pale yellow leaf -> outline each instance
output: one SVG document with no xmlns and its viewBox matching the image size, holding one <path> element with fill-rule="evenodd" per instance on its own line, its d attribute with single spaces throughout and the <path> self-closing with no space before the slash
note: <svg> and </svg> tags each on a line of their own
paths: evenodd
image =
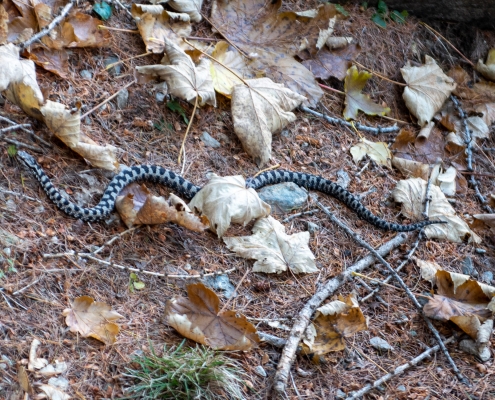
<svg viewBox="0 0 495 400">
<path fill-rule="evenodd" d="M 353 157 L 354 162 L 357 164 L 367 155 L 367 156 L 378 164 L 386 166 L 391 168 L 391 163 L 392 155 L 388 147 L 388 144 L 384 142 L 373 142 L 363 138 L 357 145 L 351 147 L 350 151 Z"/>
<path fill-rule="evenodd" d="M 493 48 L 489 50 L 486 62 L 484 64 L 482 60 L 479 60 L 477 65 L 476 68 L 486 79 L 493 81 L 495 81 L 495 48 Z"/>
</svg>

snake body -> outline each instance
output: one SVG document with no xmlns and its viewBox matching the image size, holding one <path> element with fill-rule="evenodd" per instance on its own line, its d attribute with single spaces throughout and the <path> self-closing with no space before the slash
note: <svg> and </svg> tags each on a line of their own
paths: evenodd
<svg viewBox="0 0 495 400">
<path fill-rule="evenodd" d="M 113 211 L 118 194 L 126 186 L 135 181 L 146 181 L 159 183 L 177 192 L 188 199 L 194 197 L 202 188 L 195 185 L 174 172 L 155 165 L 143 165 L 124 168 L 112 179 L 105 191 L 98 205 L 91 208 L 83 208 L 65 199 L 53 185 L 41 167 L 32 156 L 23 151 L 18 151 L 17 155 L 33 173 L 52 202 L 62 211 L 72 217 L 88 222 L 97 221 L 107 217 Z M 249 188 L 258 189 L 265 186 L 285 182 L 292 182 L 309 190 L 315 190 L 336 198 L 356 213 L 359 217 L 380 229 L 401 232 L 413 231 L 432 224 L 445 223 L 441 221 L 422 221 L 414 224 L 404 225 L 388 222 L 372 214 L 366 207 L 362 205 L 356 197 L 335 182 L 311 174 L 279 170 L 275 170 L 262 173 L 256 177 L 247 180 L 245 185 Z"/>
</svg>

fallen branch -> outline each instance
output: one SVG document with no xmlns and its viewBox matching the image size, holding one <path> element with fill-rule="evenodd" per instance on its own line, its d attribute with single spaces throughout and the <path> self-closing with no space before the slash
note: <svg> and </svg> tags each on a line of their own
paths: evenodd
<svg viewBox="0 0 495 400">
<path fill-rule="evenodd" d="M 351 396 L 346 398 L 346 400 L 354 400 L 359 398 L 363 396 L 367 393 L 372 389 L 377 387 L 391 380 L 395 377 L 403 373 L 408 369 L 419 364 L 423 360 L 440 349 L 440 344 L 430 348 L 422 353 L 418 356 L 406 363 L 398 367 L 392 372 L 385 375 L 371 384 L 368 384 L 358 391 L 353 393 Z M 445 345 L 455 340 L 455 337 L 451 337 L 441 343 Z"/>
<path fill-rule="evenodd" d="M 339 220 L 312 195 L 313 199 L 318 207 L 320 207 L 323 211 L 330 219 L 333 222 L 343 229 L 347 233 L 359 244 L 370 251 L 377 259 L 380 263 L 386 267 L 410 299 L 425 322 L 439 344 L 452 369 L 460 381 L 465 385 L 470 386 L 469 382 L 467 380 L 462 374 L 456 365 L 442 341 L 442 339 L 438 331 L 434 326 L 431 321 L 424 313 L 421 305 L 405 283 L 395 270 L 391 266 L 375 249 L 360 237 L 353 232 L 350 228 Z"/>
<path fill-rule="evenodd" d="M 50 33 L 66 16 L 74 5 L 75 1 L 73 0 L 66 5 L 62 10 L 60 14 L 52 20 L 48 26 L 33 36 L 29 39 L 19 45 L 21 50 L 29 46 L 36 41 Z"/>
<path fill-rule="evenodd" d="M 395 126 L 389 127 L 372 127 L 363 125 L 358 122 L 351 123 L 342 119 L 336 118 L 331 117 L 313 110 L 309 108 L 304 106 L 299 106 L 301 110 L 323 119 L 335 125 L 348 127 L 352 129 L 353 128 L 372 133 L 376 135 L 382 133 L 388 133 L 395 132 L 399 131 L 399 127 Z"/>
<path fill-rule="evenodd" d="M 0 115 L 0 121 L 5 122 L 6 122 L 12 125 L 16 125 L 23 131 L 30 134 L 30 136 L 34 138 L 46 146 L 50 148 L 52 147 L 52 145 L 34 133 L 32 130 L 31 124 L 18 124 L 10 119 Z"/>
<path fill-rule="evenodd" d="M 282 396 L 285 391 L 285 387 L 288 380 L 290 369 L 295 357 L 299 343 L 310 321 L 311 316 L 320 305 L 351 277 L 353 272 L 357 272 L 362 271 L 377 261 L 374 255 L 368 255 L 336 277 L 328 281 L 323 288 L 316 292 L 299 313 L 298 317 L 295 320 L 281 356 L 274 379 L 274 391 Z M 397 247 L 405 242 L 408 236 L 404 234 L 400 234 L 380 247 L 376 253 L 380 255 L 385 255 Z"/>
</svg>

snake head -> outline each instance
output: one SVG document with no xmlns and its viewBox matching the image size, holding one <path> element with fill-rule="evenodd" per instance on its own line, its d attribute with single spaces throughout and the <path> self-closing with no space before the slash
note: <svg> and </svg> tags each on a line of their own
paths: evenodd
<svg viewBox="0 0 495 400">
<path fill-rule="evenodd" d="M 29 154 L 21 150 L 20 149 L 17 153 L 17 155 L 24 164 L 28 167 L 32 168 L 36 168 L 38 165 L 38 164 L 34 158 Z"/>
</svg>

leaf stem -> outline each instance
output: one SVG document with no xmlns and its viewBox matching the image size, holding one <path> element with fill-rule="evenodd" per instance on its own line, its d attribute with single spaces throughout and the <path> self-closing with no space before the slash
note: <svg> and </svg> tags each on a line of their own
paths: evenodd
<svg viewBox="0 0 495 400">
<path fill-rule="evenodd" d="M 98 25 L 98 29 L 101 30 L 109 30 L 122 32 L 138 34 L 139 32 L 140 34 L 139 30 L 131 30 L 119 28 L 110 27 L 103 25 Z"/>
<path fill-rule="evenodd" d="M 195 99 L 195 102 L 193 111 L 183 139 L 179 153 L 178 160 L 179 165 L 181 162 L 181 158 L 184 151 L 185 142 L 193 122 L 195 114 L 198 104 L 198 99 L 199 95 L 197 95 Z"/>
<path fill-rule="evenodd" d="M 271 166 L 257 172 L 253 177 L 254 178 L 255 178 L 260 174 L 264 172 L 279 168 L 281 166 L 280 164 L 276 164 L 276 165 Z"/>
<path fill-rule="evenodd" d="M 382 79 L 397 85 L 407 87 L 408 85 L 404 83 L 398 82 L 384 76 L 368 68 L 356 61 L 352 61 L 356 64 L 362 68 L 370 72 L 374 75 Z"/>
<path fill-rule="evenodd" d="M 342 91 L 338 90 L 328 86 L 318 83 L 319 86 L 324 89 L 330 91 L 340 94 L 345 95 L 346 93 Z"/>
</svg>

